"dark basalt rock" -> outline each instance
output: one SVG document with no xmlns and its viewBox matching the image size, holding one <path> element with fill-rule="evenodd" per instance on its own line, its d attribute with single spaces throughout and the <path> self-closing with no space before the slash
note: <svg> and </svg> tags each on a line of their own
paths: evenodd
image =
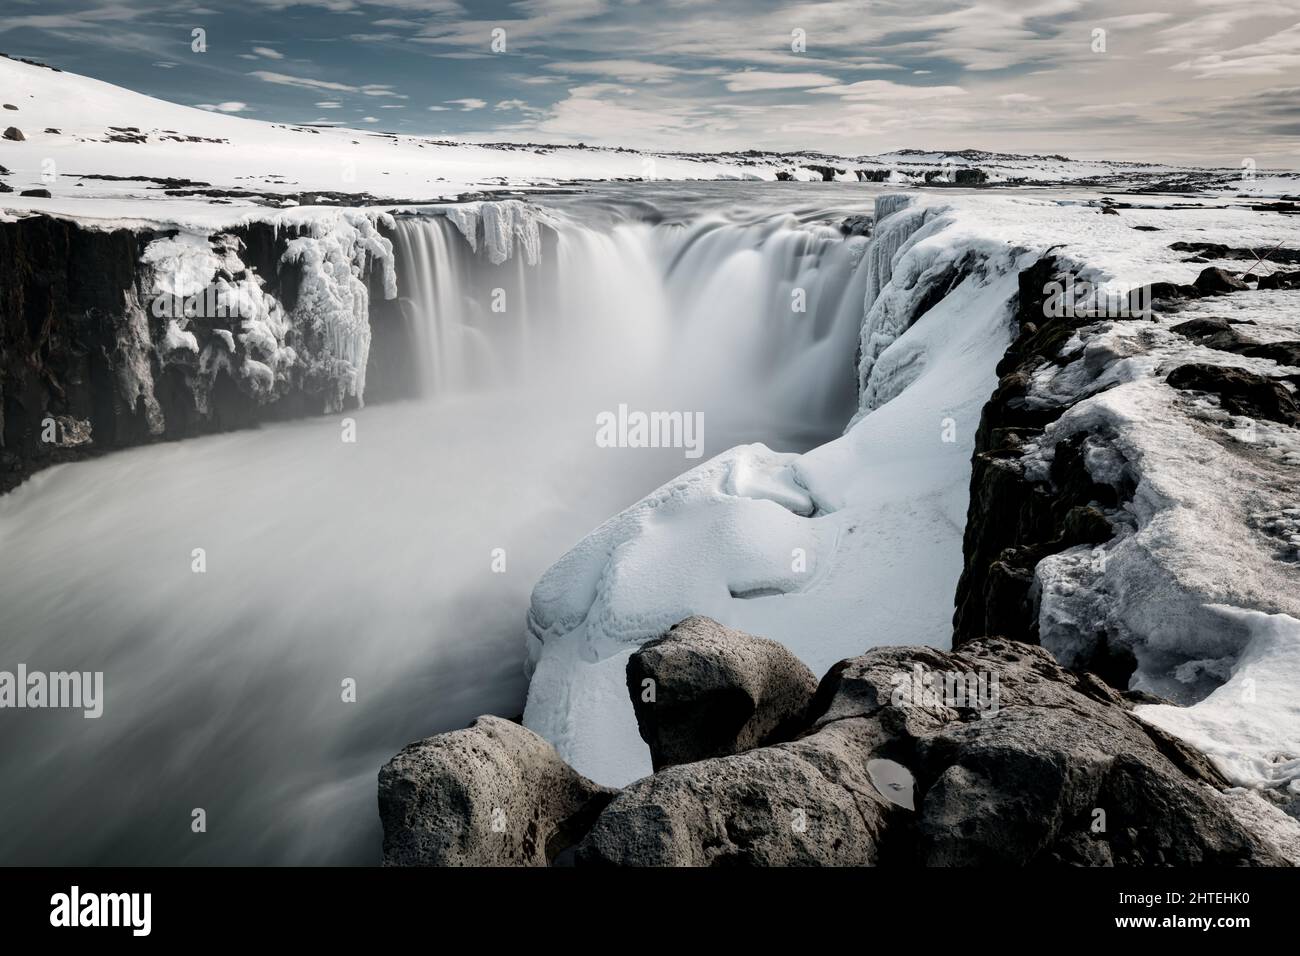
<svg viewBox="0 0 1300 956">
<path fill-rule="evenodd" d="M 847 170 L 829 166 L 813 164 L 806 164 L 803 168 L 820 174 L 823 182 L 833 182 L 836 176 L 845 174 Z"/>
<path fill-rule="evenodd" d="M 692 617 L 681 622 L 662 638 L 644 644 L 629 658 L 626 674 L 640 733 L 650 749 L 654 769 L 737 753 L 793 737 L 804 725 L 805 715 L 818 681 L 811 671 L 781 644 L 727 628 L 706 617 Z"/>
<path fill-rule="evenodd" d="M 20 191 L 20 196 L 24 197 L 41 198 L 51 198 L 51 194 L 49 190 L 42 188 L 35 188 L 31 189 Z"/>
<path fill-rule="evenodd" d="M 616 791 L 596 785 L 567 766 L 549 743 L 520 725 L 498 717 L 483 716 L 464 730 L 434 736 L 407 746 L 379 771 L 379 810 L 384 829 L 384 864 L 388 866 L 545 866 L 576 842 Z"/>
<path fill-rule="evenodd" d="M 25 141 L 26 137 L 18 128 L 10 126 L 6 129 L 2 135 L 2 139 L 13 141 Z"/>
<path fill-rule="evenodd" d="M 1229 784 L 1203 755 L 1134 715 L 1134 705 L 1162 702 L 1148 694 L 1117 692 L 1094 674 L 1066 671 L 1045 649 L 1000 638 L 979 638 L 952 652 L 926 647 L 881 647 L 835 665 L 818 684 L 796 739 L 665 768 L 614 793 L 577 776 L 537 735 L 497 718 L 481 718 L 469 729 L 426 739 L 403 750 L 379 774 L 386 864 L 542 865 L 580 837 L 569 858 L 578 865 L 656 866 L 919 865 L 1295 865 L 1299 842 L 1251 821 L 1268 816 L 1248 796 L 1223 794 Z M 725 660 L 729 680 L 751 685 L 766 666 L 749 655 L 759 639 L 695 617 L 687 630 L 708 634 L 703 659 L 659 669 L 659 694 L 694 695 L 710 660 Z M 713 715 L 727 727 L 733 723 L 724 708 L 664 710 L 660 723 L 683 720 L 667 734 L 715 733 L 702 725 Z M 691 649 L 700 641 L 680 635 L 675 642 Z"/>
<path fill-rule="evenodd" d="M 0 494 L 41 468 L 112 449 L 257 425 L 262 422 L 321 414 L 325 384 L 307 382 L 270 402 L 262 402 L 223 370 L 214 381 L 207 415 L 197 409 L 184 354 L 164 361 L 151 346 L 144 349 L 158 407 L 151 412 L 139 395 L 124 394 L 122 370 L 130 362 L 124 346 L 144 331 L 133 324 L 130 301 L 143 306 L 150 342 L 160 342 L 167 318 L 154 315 L 137 284 L 140 254 L 161 232 L 84 230 L 72 221 L 46 216 L 31 216 L 0 224 L 0 439 Z M 370 274 L 372 343 L 370 369 L 374 398 L 405 397 L 398 383 L 413 353 L 397 301 L 384 301 L 378 269 Z M 242 248 L 241 259 L 288 310 L 296 303 L 300 269 L 279 264 L 292 233 L 261 222 L 226 231 Z M 197 316 L 190 325 L 203 339 L 214 326 L 229 328 L 230 319 L 216 321 Z M 58 432 L 89 436 L 74 443 L 50 439 L 50 421 Z"/>
<path fill-rule="evenodd" d="M 1224 409 L 1234 414 L 1256 419 L 1263 419 L 1300 428 L 1300 405 L 1290 391 L 1278 381 L 1240 368 L 1201 364 L 1181 365 L 1168 374 L 1166 382 L 1173 387 L 1183 390 L 1207 392 L 1218 396 Z"/>
<path fill-rule="evenodd" d="M 1105 511 L 1119 504 L 1114 489 L 1092 483 L 1082 462 L 1089 438 L 1083 435 L 1059 444 L 1048 484 L 1028 481 L 1019 460 L 1021 448 L 1064 412 L 1065 408 L 1027 400 L 1032 372 L 1046 363 L 1060 363 L 1059 350 L 1077 329 L 1096 320 L 1048 308 L 1053 283 L 1065 280 L 1054 257 L 1048 255 L 1021 273 L 1015 317 L 1019 332 L 997 367 L 1000 383 L 982 411 L 972 462 L 971 493 L 963 544 L 964 566 L 955 597 L 954 646 L 992 632 L 1030 643 L 1038 642 L 1037 610 L 1033 600 L 1034 567 L 1045 557 L 1077 545 L 1102 543 L 1114 535 Z M 1129 674 L 1108 665 L 1106 675 L 1117 681 L 1126 681 Z"/>
<path fill-rule="evenodd" d="M 865 757 L 875 746 L 877 729 L 865 721 L 843 721 L 807 739 L 667 769 L 630 785 L 607 806 L 576 850 L 577 865 L 658 866 L 857 866 L 881 864 L 888 855 L 890 825 L 902 825 L 906 810 L 888 800 L 871 781 Z"/>
<path fill-rule="evenodd" d="M 1193 284 L 1201 295 L 1215 295 L 1246 290 L 1248 287 L 1246 283 L 1220 268 L 1211 267 L 1202 271 Z"/>
<path fill-rule="evenodd" d="M 1242 822 L 1219 792 L 1228 784 L 1202 755 L 1134 716 L 1132 702 L 1093 675 L 1067 672 L 1043 649 L 1001 639 L 979 639 L 955 653 L 924 647 L 883 647 L 835 665 L 818 686 L 808 731 L 795 741 L 670 768 L 631 784 L 605 808 L 575 852 L 579 865 L 1289 865 L 1285 850 Z"/>
<path fill-rule="evenodd" d="M 1189 253 L 1211 259 L 1242 259 L 1252 262 L 1261 254 L 1272 263 L 1283 263 L 1300 264 L 1300 249 L 1283 248 L 1255 250 L 1244 247 L 1231 247 L 1223 244 L 1199 242 L 1177 241 L 1168 246 L 1171 250 Z"/>
<path fill-rule="evenodd" d="M 1239 326 L 1224 318 L 1216 317 L 1205 317 L 1174 325 L 1170 330 L 1209 347 L 1253 358 L 1264 358 L 1285 366 L 1300 366 L 1300 341 L 1288 341 L 1265 343 L 1257 342 L 1241 332 Z"/>
</svg>

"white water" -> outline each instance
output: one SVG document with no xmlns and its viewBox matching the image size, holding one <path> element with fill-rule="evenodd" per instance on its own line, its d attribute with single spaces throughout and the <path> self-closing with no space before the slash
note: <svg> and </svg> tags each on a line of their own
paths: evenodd
<svg viewBox="0 0 1300 956">
<path fill-rule="evenodd" d="M 397 263 L 409 320 L 421 335 L 419 361 L 428 400 L 372 407 L 355 414 L 358 441 L 343 444 L 337 417 L 138 449 L 47 471 L 0 501 L 0 669 L 105 671 L 105 716 L 87 721 L 78 712 L 6 711 L 0 718 L 0 863 L 374 863 L 380 853 L 374 777 L 383 762 L 409 740 L 462 725 L 481 712 L 517 715 L 523 707 L 523 617 L 537 575 L 590 528 L 691 464 L 679 449 L 599 449 L 594 444 L 595 414 L 624 402 L 635 408 L 704 412 L 706 457 L 744 440 L 796 450 L 839 430 L 854 408 L 853 361 L 864 281 L 847 244 L 830 230 L 768 215 L 733 224 L 710 214 L 655 228 L 626 218 L 589 229 L 566 216 L 532 268 L 516 257 L 494 266 L 441 220 L 401 223 Z M 790 289 L 807 288 L 808 312 L 790 311 Z M 342 679 L 357 680 L 358 702 L 341 701 Z M 507 551 L 506 574 L 490 571 L 493 548 Z M 193 809 L 207 811 L 207 833 L 190 832 Z M 492 289 L 506 289 L 508 310 L 491 312 Z M 193 548 L 206 549 L 207 573 L 191 571 Z"/>
</svg>

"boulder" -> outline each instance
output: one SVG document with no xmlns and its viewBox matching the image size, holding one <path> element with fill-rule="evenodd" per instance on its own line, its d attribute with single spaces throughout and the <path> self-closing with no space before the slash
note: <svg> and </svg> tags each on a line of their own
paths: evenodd
<svg viewBox="0 0 1300 956">
<path fill-rule="evenodd" d="M 1209 267 L 1201 272 L 1192 285 L 1203 295 L 1217 295 L 1246 290 L 1248 287 L 1245 282 L 1218 267 Z"/>
<path fill-rule="evenodd" d="M 873 748 L 879 730 L 863 719 L 839 722 L 811 738 L 670 768 L 635 782 L 611 802 L 576 850 L 577 865 L 662 866 L 782 866 L 875 865 L 889 852 L 886 834 L 893 822 L 903 823 L 908 811 L 886 798 L 872 782 L 864 756 Z"/>
<path fill-rule="evenodd" d="M 20 196 L 36 198 L 51 198 L 51 194 L 48 189 L 40 188 L 35 188 L 21 191 Z"/>
<path fill-rule="evenodd" d="M 22 131 L 15 127 L 10 126 L 3 132 L 3 139 L 13 141 L 25 141 L 26 138 Z"/>
<path fill-rule="evenodd" d="M 737 753 L 790 738 L 803 729 L 806 711 L 817 687 L 817 679 L 809 669 L 780 643 L 727 628 L 708 618 L 696 616 L 680 622 L 665 636 L 642 645 L 629 659 L 626 674 L 640 733 L 650 748 L 654 769 Z"/>
<path fill-rule="evenodd" d="M 1134 717 L 1129 700 L 1092 675 L 1067 672 L 1042 648 L 999 639 L 981 639 L 952 654 L 925 648 L 885 648 L 837 665 L 824 679 L 817 696 L 814 736 L 845 721 L 868 720 L 880 728 L 873 755 L 890 757 L 913 774 L 919 796 L 909 856 L 914 863 L 929 865 L 1116 864 L 1281 864 L 1279 853 L 1235 818 L 1216 791 L 1226 783 L 1203 756 Z"/>
<path fill-rule="evenodd" d="M 1165 379 L 1173 388 L 1211 393 L 1219 396 L 1223 408 L 1230 413 L 1251 418 L 1268 420 L 1300 428 L 1300 405 L 1293 394 L 1280 382 L 1242 368 L 1193 363 L 1176 367 Z"/>
<path fill-rule="evenodd" d="M 379 774 L 379 811 L 384 830 L 384 864 L 391 866 L 547 865 L 562 851 L 573 845 L 616 791 L 594 784 L 567 766 L 548 742 L 520 725 L 498 717 L 483 716 L 463 730 L 433 736 L 407 746 L 383 767 Z"/>
<path fill-rule="evenodd" d="M 630 785 L 605 808 L 575 852 L 579 865 L 1285 865 L 1291 860 L 1283 839 L 1297 830 L 1277 813 L 1266 832 L 1222 797 L 1227 783 L 1203 755 L 1133 715 L 1133 701 L 1091 674 L 1066 672 L 1043 647 L 984 637 L 953 653 L 925 647 L 879 648 L 837 665 L 823 678 L 812 704 L 810 730 L 794 741 L 669 768 Z"/>
</svg>

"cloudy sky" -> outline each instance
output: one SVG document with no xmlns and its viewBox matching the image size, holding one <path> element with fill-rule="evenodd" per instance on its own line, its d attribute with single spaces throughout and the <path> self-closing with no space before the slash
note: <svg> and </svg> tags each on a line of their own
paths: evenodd
<svg viewBox="0 0 1300 956">
<path fill-rule="evenodd" d="M 170 100 L 272 121 L 333 123 L 458 138 L 593 143 L 660 149 L 811 149 L 856 155 L 899 148 L 974 148 L 1237 166 L 1248 156 L 1262 165 L 1300 165 L 1300 0 L 863 0 L 799 3 L 759 0 L 218 0 L 4 0 L 0 5 L 0 51 L 28 56 Z M 194 29 L 205 30 L 206 51 L 192 50 Z"/>
</svg>

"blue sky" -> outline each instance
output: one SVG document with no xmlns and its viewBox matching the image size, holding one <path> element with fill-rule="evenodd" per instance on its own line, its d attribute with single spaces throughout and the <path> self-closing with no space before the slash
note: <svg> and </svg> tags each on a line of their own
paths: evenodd
<svg viewBox="0 0 1300 956">
<path fill-rule="evenodd" d="M 792 3 L 775 0 L 258 0 L 164 3 L 153 0 L 4 0 L 0 13 L 0 51 L 25 55 L 176 102 L 282 122 L 323 122 L 457 138 L 594 143 L 661 149 L 815 149 L 852 154 L 900 148 L 977 148 L 1236 165 L 1247 156 L 1264 165 L 1300 165 L 1300 0 L 866 0 Z M 191 50 L 195 28 L 206 31 L 206 51 Z M 505 50 L 492 48 L 494 30 L 504 31 Z"/>
</svg>

